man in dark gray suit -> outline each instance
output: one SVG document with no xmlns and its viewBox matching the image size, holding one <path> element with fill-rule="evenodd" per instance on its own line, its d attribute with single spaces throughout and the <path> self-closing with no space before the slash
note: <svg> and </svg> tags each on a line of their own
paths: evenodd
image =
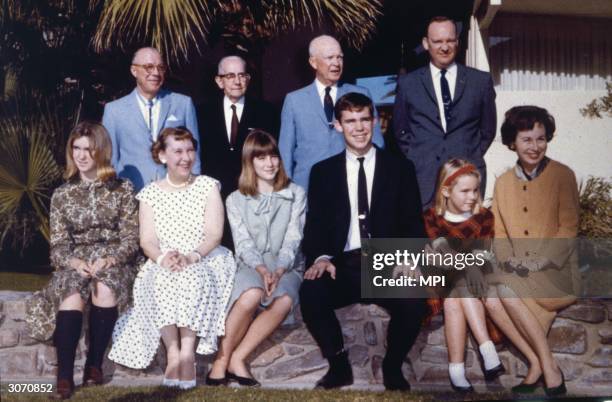
<svg viewBox="0 0 612 402">
<path fill-rule="evenodd" d="M 448 159 L 455 157 L 468 159 L 477 166 L 482 176 L 481 193 L 484 194 L 486 179 L 486 167 L 483 157 L 495 137 L 496 123 L 495 93 L 491 74 L 455 63 L 458 46 L 457 30 L 454 22 L 446 17 L 434 17 L 428 24 L 426 35 L 422 42 L 430 57 L 430 64 L 399 78 L 393 117 L 394 132 L 401 150 L 415 165 L 424 209 L 429 207 L 433 201 L 437 175 L 440 168 Z"/>
</svg>

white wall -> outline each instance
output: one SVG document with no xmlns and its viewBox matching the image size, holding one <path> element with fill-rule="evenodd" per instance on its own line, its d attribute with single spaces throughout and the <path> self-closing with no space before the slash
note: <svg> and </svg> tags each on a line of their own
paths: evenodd
<svg viewBox="0 0 612 402">
<path fill-rule="evenodd" d="M 555 117 L 557 129 L 555 135 L 548 146 L 547 155 L 567 165 L 575 171 L 579 183 L 590 175 L 606 177 L 612 181 L 612 118 L 608 117 L 601 119 L 590 119 L 582 116 L 579 110 L 594 99 L 604 95 L 606 91 L 507 91 L 497 90 L 497 108 L 498 124 L 497 135 L 494 142 L 484 157 L 487 164 L 487 188 L 485 198 L 492 197 L 495 178 L 515 164 L 517 154 L 511 151 L 501 143 L 500 127 L 503 121 L 505 112 L 511 107 L 519 105 L 534 105 L 545 108 Z"/>
</svg>

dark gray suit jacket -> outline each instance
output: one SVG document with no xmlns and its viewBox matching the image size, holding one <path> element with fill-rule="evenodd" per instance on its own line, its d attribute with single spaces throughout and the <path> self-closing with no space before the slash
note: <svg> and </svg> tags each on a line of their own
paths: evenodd
<svg viewBox="0 0 612 402">
<path fill-rule="evenodd" d="M 393 117 L 394 132 L 401 150 L 414 163 L 419 184 L 423 207 L 427 208 L 433 201 L 437 175 L 440 168 L 447 160 L 456 157 L 468 159 L 478 167 L 483 177 L 481 188 L 483 194 L 486 181 L 486 169 L 483 157 L 495 137 L 496 121 L 495 93 L 492 79 L 489 73 L 457 64 L 457 76 L 450 118 L 446 134 L 443 130 L 429 64 L 399 78 Z"/>
</svg>

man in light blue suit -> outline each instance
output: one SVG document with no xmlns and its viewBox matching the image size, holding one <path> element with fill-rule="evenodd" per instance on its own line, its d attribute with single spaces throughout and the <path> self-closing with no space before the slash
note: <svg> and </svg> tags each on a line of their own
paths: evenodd
<svg viewBox="0 0 612 402">
<path fill-rule="evenodd" d="M 316 78 L 312 84 L 288 94 L 285 99 L 281 116 L 281 127 L 279 141 L 279 148 L 285 169 L 294 182 L 307 190 L 311 167 L 318 162 L 341 152 L 345 149 L 345 143 L 342 134 L 336 131 L 333 124 L 334 119 L 333 112 L 335 101 L 345 94 L 351 92 L 356 92 L 364 94 L 371 98 L 369 91 L 365 88 L 358 86 L 339 82 L 343 69 L 343 52 L 337 40 L 330 36 L 323 35 L 315 38 L 309 44 L 309 63 L 315 71 Z M 380 148 L 384 147 L 384 141 L 378 124 L 376 124 L 372 141 Z"/>
<path fill-rule="evenodd" d="M 136 81 L 136 88 L 129 94 L 117 100 L 106 104 L 103 117 L 103 124 L 108 131 L 112 142 L 112 164 L 119 176 L 131 180 L 137 192 L 151 182 L 163 178 L 166 174 L 165 167 L 154 163 L 151 154 L 151 147 L 161 130 L 167 127 L 187 127 L 199 144 L 199 136 L 195 108 L 190 97 L 162 89 L 167 68 L 156 48 L 144 47 L 134 53 L 130 70 Z M 195 174 L 200 174 L 200 164 L 199 155 L 194 166 Z"/>
</svg>

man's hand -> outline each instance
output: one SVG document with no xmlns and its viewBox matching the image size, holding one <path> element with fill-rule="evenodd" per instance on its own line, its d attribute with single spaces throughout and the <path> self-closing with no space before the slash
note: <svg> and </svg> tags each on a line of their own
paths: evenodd
<svg viewBox="0 0 612 402">
<path fill-rule="evenodd" d="M 336 280 L 336 267 L 326 258 L 322 258 L 315 263 L 306 271 L 304 275 L 304 279 L 311 280 L 317 279 L 321 277 L 325 272 L 329 272 L 332 279 Z"/>
</svg>

